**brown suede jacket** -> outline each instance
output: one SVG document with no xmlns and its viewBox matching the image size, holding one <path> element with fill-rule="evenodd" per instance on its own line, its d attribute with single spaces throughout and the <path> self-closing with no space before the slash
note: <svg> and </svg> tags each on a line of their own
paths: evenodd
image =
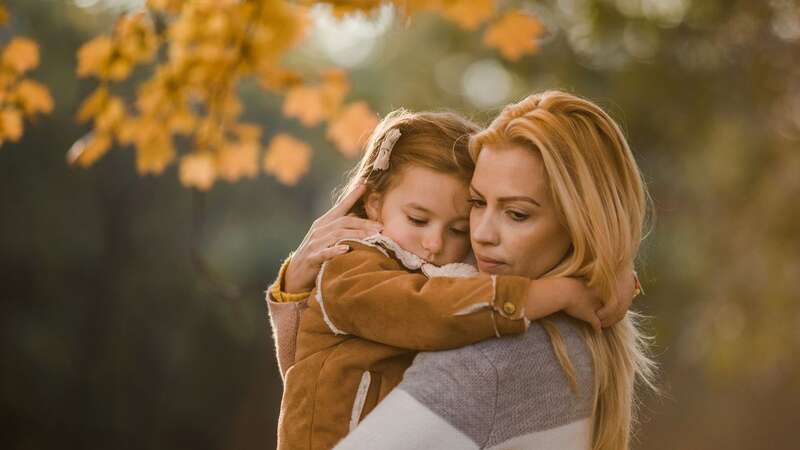
<svg viewBox="0 0 800 450">
<path fill-rule="evenodd" d="M 440 267 L 430 265 L 384 236 L 376 235 L 361 241 L 346 241 L 352 251 L 324 263 L 317 279 L 317 286 L 306 300 L 286 304 L 268 300 L 276 341 L 279 364 L 285 383 L 279 420 L 278 449 L 329 449 L 351 431 L 399 382 L 418 351 L 433 351 L 465 346 L 485 339 L 524 332 L 530 324 L 523 312 L 530 280 L 524 277 L 478 274 L 473 267 L 463 264 L 452 264 Z"/>
</svg>

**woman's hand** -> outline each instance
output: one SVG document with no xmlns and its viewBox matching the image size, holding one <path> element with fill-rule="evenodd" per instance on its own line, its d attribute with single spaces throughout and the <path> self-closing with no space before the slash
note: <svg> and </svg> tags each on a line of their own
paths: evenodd
<svg viewBox="0 0 800 450">
<path fill-rule="evenodd" d="M 334 246 L 336 242 L 348 238 L 362 239 L 376 233 L 382 229 L 382 225 L 376 222 L 348 215 L 347 213 L 366 191 L 366 186 L 362 184 L 314 222 L 298 248 L 294 252 L 285 274 L 284 283 L 285 292 L 303 292 L 313 289 L 317 275 L 323 262 L 337 255 L 347 252 L 350 248 L 346 245 Z"/>
</svg>

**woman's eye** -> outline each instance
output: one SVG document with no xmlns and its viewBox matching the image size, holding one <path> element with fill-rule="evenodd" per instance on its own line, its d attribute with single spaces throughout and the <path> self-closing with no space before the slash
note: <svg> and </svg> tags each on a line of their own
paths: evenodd
<svg viewBox="0 0 800 450">
<path fill-rule="evenodd" d="M 481 199 L 477 198 L 470 198 L 467 203 L 470 203 L 472 207 L 483 207 L 485 206 L 485 202 Z"/>
<path fill-rule="evenodd" d="M 407 216 L 408 220 L 413 224 L 417 226 L 424 226 L 426 223 L 427 225 L 427 220 L 423 219 L 418 219 L 411 216 Z"/>
<path fill-rule="evenodd" d="M 517 221 L 521 221 L 519 222 L 526 220 L 529 216 L 530 215 L 521 212 L 510 210 L 506 213 L 512 218 L 510 219 Z"/>
</svg>

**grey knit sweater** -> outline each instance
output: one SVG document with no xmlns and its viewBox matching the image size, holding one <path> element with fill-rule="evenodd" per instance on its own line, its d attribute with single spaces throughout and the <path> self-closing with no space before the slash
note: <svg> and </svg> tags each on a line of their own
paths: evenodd
<svg viewBox="0 0 800 450">
<path fill-rule="evenodd" d="M 540 449 L 565 449 L 586 450 L 591 447 L 591 421 L 593 374 L 591 357 L 577 321 L 560 314 L 551 318 L 561 333 L 576 373 L 578 390 L 574 392 L 554 352 L 549 336 L 538 322 L 532 322 L 528 331 L 523 335 L 490 340 L 454 350 L 419 354 L 403 380 L 351 434 L 337 445 L 336 449 Z"/>
</svg>

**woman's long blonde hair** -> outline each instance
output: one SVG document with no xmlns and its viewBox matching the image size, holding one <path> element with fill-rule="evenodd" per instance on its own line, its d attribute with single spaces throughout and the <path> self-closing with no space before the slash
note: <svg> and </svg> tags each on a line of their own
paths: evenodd
<svg viewBox="0 0 800 450">
<path fill-rule="evenodd" d="M 562 261 L 544 276 L 563 276 L 584 277 L 591 286 L 597 286 L 606 298 L 614 298 L 617 275 L 631 268 L 638 252 L 650 200 L 635 160 L 620 128 L 601 108 L 589 101 L 561 91 L 547 91 L 530 96 L 518 103 L 507 106 L 488 128 L 472 137 L 470 144 L 470 154 L 475 161 L 485 144 L 515 144 L 524 146 L 541 154 L 551 197 L 563 224 L 571 237 L 572 248 Z M 594 363 L 594 392 L 592 450 L 628 450 L 636 409 L 634 384 L 637 379 L 653 389 L 655 363 L 648 355 L 649 342 L 639 329 L 640 316 L 629 311 L 625 319 L 600 333 L 593 332 L 590 327 L 584 327 L 585 338 Z M 562 366 L 571 383 L 575 386 L 574 368 L 568 358 L 564 343 L 556 327 L 550 322 L 543 321 Z"/>
</svg>

